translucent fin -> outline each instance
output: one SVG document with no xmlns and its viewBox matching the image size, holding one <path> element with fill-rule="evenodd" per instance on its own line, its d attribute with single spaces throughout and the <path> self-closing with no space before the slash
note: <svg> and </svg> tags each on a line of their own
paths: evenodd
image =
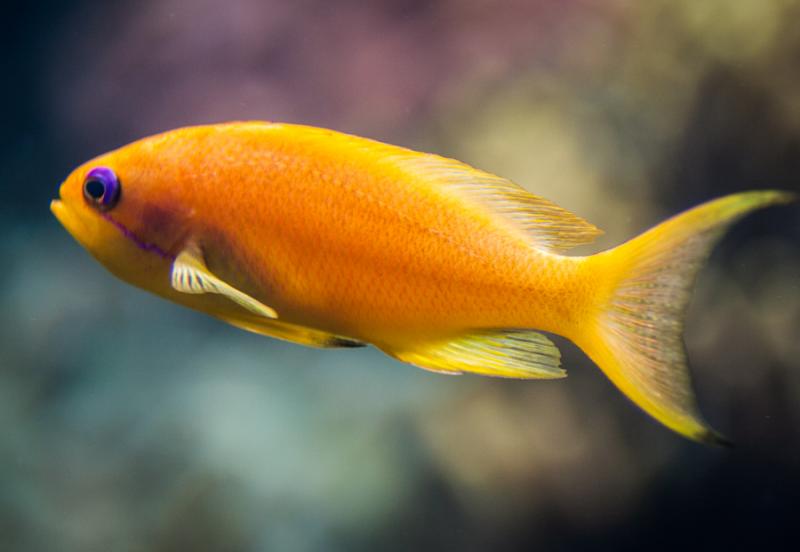
<svg viewBox="0 0 800 552">
<path fill-rule="evenodd" d="M 438 183 L 469 201 L 479 204 L 500 216 L 514 228 L 525 234 L 538 248 L 553 252 L 560 252 L 578 245 L 589 243 L 603 233 L 598 228 L 576 215 L 543 198 L 534 195 L 513 182 L 474 168 L 458 161 L 437 156 L 410 152 L 407 156 L 393 156 L 399 165 L 417 175 L 421 175 Z"/>
<path fill-rule="evenodd" d="M 244 330 L 266 336 L 307 346 L 322 348 L 348 348 L 363 347 L 367 344 L 357 340 L 321 331 L 280 321 L 261 318 L 235 318 L 224 316 L 217 316 L 222 320 L 234 326 Z"/>
<path fill-rule="evenodd" d="M 730 224 L 755 209 L 792 200 L 795 196 L 781 192 L 766 191 L 740 193 L 709 202 L 676 216 L 617 248 L 592 257 L 587 265 L 592 274 L 607 274 L 607 287 L 599 292 L 598 316 L 594 328 L 578 343 L 617 386 L 634 402 L 666 426 L 683 435 L 701 442 L 721 444 L 727 441 L 709 427 L 699 414 L 690 381 L 682 337 L 683 321 L 696 273 L 712 247 Z"/>
<path fill-rule="evenodd" d="M 457 337 L 451 340 L 428 343 L 424 343 L 417 347 L 400 351 L 384 349 L 388 353 L 403 361 L 425 369 L 441 373 L 456 374 L 467 372 L 499 377 L 526 379 L 552 379 L 565 377 L 566 373 L 560 366 L 560 352 L 548 338 L 541 333 L 525 330 L 483 330 Z"/>
<path fill-rule="evenodd" d="M 561 252 L 581 244 L 590 243 L 603 232 L 595 226 L 576 215 L 543 198 L 534 195 L 513 182 L 480 170 L 458 161 L 431 154 L 426 154 L 376 141 L 318 128 L 290 125 L 299 129 L 307 136 L 315 136 L 326 141 L 336 141 L 348 147 L 370 152 L 413 178 L 418 177 L 434 186 L 447 190 L 469 202 L 480 206 L 495 214 L 540 249 L 553 252 Z"/>
<path fill-rule="evenodd" d="M 261 303 L 255 299 L 224 282 L 209 271 L 203 259 L 202 253 L 196 245 L 191 244 L 178 255 L 173 263 L 171 274 L 171 284 L 174 289 L 181 292 L 191 294 L 199 294 L 210 293 L 221 294 L 254 314 L 268 318 L 277 318 L 278 316 L 275 310 Z"/>
</svg>

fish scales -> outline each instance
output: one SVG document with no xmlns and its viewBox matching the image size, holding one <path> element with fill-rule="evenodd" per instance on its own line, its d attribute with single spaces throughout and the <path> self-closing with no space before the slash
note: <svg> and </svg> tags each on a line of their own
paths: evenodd
<svg viewBox="0 0 800 552">
<path fill-rule="evenodd" d="M 755 209 L 796 200 L 793 194 L 772 190 L 740 193 L 714 200 L 676 216 L 618 247 L 584 257 L 564 255 L 570 247 L 591 241 L 601 231 L 578 216 L 506 180 L 455 161 L 333 131 L 298 125 L 253 122 L 187 127 L 143 139 L 93 159 L 74 170 L 63 183 L 50 209 L 77 241 L 114 274 L 136 286 L 249 331 L 312 346 L 334 348 L 372 344 L 399 360 L 439 373 L 470 373 L 525 379 L 564 378 L 558 349 L 542 331 L 563 335 L 579 346 L 631 400 L 664 425 L 689 438 L 714 444 L 726 441 L 701 418 L 692 392 L 681 337 L 690 288 L 704 258 L 728 226 Z"/>
</svg>

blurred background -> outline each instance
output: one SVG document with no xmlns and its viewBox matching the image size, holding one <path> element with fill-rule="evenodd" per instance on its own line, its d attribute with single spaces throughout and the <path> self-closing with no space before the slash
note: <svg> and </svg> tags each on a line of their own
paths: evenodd
<svg viewBox="0 0 800 552">
<path fill-rule="evenodd" d="M 730 232 L 700 274 L 684 335 L 701 406 L 710 421 L 738 445 L 729 451 L 689 443 L 659 426 L 626 400 L 575 347 L 559 339 L 570 378 L 547 383 L 436 376 L 389 359 L 374 350 L 318 351 L 251 335 L 130 288 L 105 272 L 58 224 L 47 210 L 60 182 L 76 164 L 142 136 L 188 124 L 255 119 L 315 124 L 450 156 L 507 177 L 592 221 L 608 233 L 584 254 L 615 245 L 680 210 L 723 194 L 758 188 L 800 189 L 800 2 L 785 0 L 413 0 L 225 0 L 125 0 L 113 2 L 49 1 L 6 6 L 3 17 L 0 254 L 0 550 L 355 550 L 460 549 L 611 550 L 788 546 L 796 528 L 800 493 L 800 206 L 757 212 Z"/>
</svg>

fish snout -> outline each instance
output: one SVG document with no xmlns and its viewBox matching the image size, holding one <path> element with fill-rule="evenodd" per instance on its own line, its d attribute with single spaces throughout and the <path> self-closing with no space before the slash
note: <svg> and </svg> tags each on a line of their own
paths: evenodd
<svg viewBox="0 0 800 552">
<path fill-rule="evenodd" d="M 91 234 L 90 228 L 87 225 L 87 221 L 69 205 L 69 202 L 62 199 L 53 199 L 50 203 L 50 210 L 55 217 L 66 230 L 80 243 L 87 248 L 88 240 Z"/>
</svg>

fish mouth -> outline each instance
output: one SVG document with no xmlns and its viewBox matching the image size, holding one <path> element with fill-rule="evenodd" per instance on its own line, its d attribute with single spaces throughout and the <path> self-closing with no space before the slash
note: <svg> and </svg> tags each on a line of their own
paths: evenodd
<svg viewBox="0 0 800 552">
<path fill-rule="evenodd" d="M 53 199 L 50 203 L 50 209 L 54 216 L 63 224 L 62 218 L 65 208 L 64 203 L 59 199 Z"/>
<path fill-rule="evenodd" d="M 80 243 L 86 247 L 88 238 L 90 233 L 85 220 L 72 208 L 67 203 L 61 199 L 53 199 L 50 203 L 50 210 L 55 217 L 70 234 Z"/>
<path fill-rule="evenodd" d="M 71 220 L 75 220 L 75 217 L 69 217 L 69 210 L 65 203 L 60 199 L 53 199 L 50 203 L 50 209 L 52 213 L 56 218 L 65 228 L 70 229 L 69 222 Z"/>
</svg>

